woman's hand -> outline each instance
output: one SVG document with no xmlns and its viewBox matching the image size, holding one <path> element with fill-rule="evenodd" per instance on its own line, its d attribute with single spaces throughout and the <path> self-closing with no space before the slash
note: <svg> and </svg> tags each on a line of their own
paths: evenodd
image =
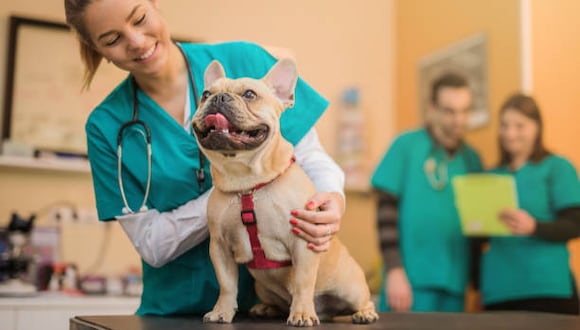
<svg viewBox="0 0 580 330">
<path fill-rule="evenodd" d="M 293 217 L 290 221 L 293 227 L 292 232 L 308 242 L 308 248 L 317 252 L 323 252 L 328 250 L 333 235 L 339 231 L 340 227 L 340 221 L 344 212 L 344 200 L 341 194 L 337 193 L 317 192 L 307 203 L 304 209 L 296 209 L 291 212 Z"/>
<path fill-rule="evenodd" d="M 408 311 L 411 309 L 413 302 L 413 296 L 412 289 L 405 272 L 403 268 L 399 267 L 390 270 L 387 274 L 387 279 L 385 287 L 387 299 L 387 301 L 392 310 L 398 312 L 403 312 Z"/>
<path fill-rule="evenodd" d="M 518 209 L 503 209 L 499 214 L 500 220 L 504 222 L 509 228 L 512 234 L 519 235 L 531 235 L 535 232 L 536 228 L 536 221 L 529 213 L 524 210 Z"/>
</svg>

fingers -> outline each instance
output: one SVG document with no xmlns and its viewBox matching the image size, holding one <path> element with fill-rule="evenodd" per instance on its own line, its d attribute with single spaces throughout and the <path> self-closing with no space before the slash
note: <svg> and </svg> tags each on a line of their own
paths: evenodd
<svg viewBox="0 0 580 330">
<path fill-rule="evenodd" d="M 318 192 L 307 202 L 304 209 L 296 209 L 291 211 L 291 215 L 295 218 L 289 220 L 293 227 L 291 232 L 308 242 L 308 247 L 314 251 L 319 252 L 327 251 L 330 246 L 330 242 L 334 234 L 338 232 L 340 228 L 340 221 L 342 214 L 342 196 L 337 193 L 332 193 Z"/>
<path fill-rule="evenodd" d="M 388 302 L 393 311 L 401 312 L 408 311 L 411 309 L 413 302 L 413 296 L 412 289 L 405 272 L 403 268 L 398 267 L 390 270 L 387 275 L 386 292 Z"/>
<path fill-rule="evenodd" d="M 393 311 L 400 312 L 405 312 L 410 310 L 412 306 L 412 294 L 409 292 L 398 291 L 392 293 L 388 295 L 388 301 L 390 306 Z"/>
<path fill-rule="evenodd" d="M 336 230 L 335 231 L 336 226 L 331 224 L 313 224 L 306 221 L 295 219 L 291 219 L 290 222 L 293 226 L 292 231 L 294 234 L 308 242 L 308 248 L 317 252 L 324 252 L 328 250 L 330 246 L 330 242 Z"/>
<path fill-rule="evenodd" d="M 325 224 L 337 222 L 340 220 L 340 217 L 336 214 L 326 211 L 309 211 L 302 209 L 292 210 L 291 215 L 299 219 L 312 224 Z"/>
<path fill-rule="evenodd" d="M 511 233 L 515 235 L 522 235 L 527 234 L 524 224 L 517 220 L 512 218 L 509 218 L 505 219 L 501 219 L 501 221 L 505 223 L 508 227 Z"/>
</svg>

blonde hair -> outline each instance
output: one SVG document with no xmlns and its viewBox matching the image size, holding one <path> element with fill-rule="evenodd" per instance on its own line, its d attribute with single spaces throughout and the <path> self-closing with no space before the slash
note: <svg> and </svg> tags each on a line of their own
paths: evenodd
<svg viewBox="0 0 580 330">
<path fill-rule="evenodd" d="M 101 62 L 103 57 L 100 53 L 96 51 L 84 23 L 83 15 L 88 5 L 92 3 L 95 0 L 64 0 L 66 21 L 70 28 L 75 31 L 79 42 L 79 48 L 81 59 L 84 66 L 84 70 L 82 90 L 88 90 L 92 81 Z"/>
</svg>

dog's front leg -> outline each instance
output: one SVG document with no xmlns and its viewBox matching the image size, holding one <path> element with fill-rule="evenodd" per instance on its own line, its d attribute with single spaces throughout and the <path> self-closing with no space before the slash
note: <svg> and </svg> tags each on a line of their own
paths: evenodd
<svg viewBox="0 0 580 330">
<path fill-rule="evenodd" d="M 301 246 L 303 242 L 300 242 L 296 248 L 295 246 L 292 260 L 293 264 L 293 273 L 290 282 L 290 292 L 292 296 L 292 303 L 290 309 L 290 314 L 287 320 L 287 325 L 298 326 L 308 326 L 319 325 L 320 322 L 316 313 L 314 303 L 314 294 L 317 274 L 320 261 L 320 256 L 314 252 L 309 250 L 305 246 Z"/>
<path fill-rule="evenodd" d="M 217 239 L 211 239 L 210 244 L 210 257 L 215 270 L 220 289 L 219 297 L 212 311 L 205 314 L 203 318 L 204 322 L 221 323 L 231 323 L 237 311 L 238 277 L 238 268 L 231 251 L 227 249 L 227 243 Z"/>
</svg>

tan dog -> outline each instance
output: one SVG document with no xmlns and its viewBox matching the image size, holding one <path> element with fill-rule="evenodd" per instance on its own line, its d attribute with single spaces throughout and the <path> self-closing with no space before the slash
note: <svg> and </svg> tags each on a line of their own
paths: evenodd
<svg viewBox="0 0 580 330">
<path fill-rule="evenodd" d="M 253 262 L 259 263 L 259 253 L 251 240 L 258 240 L 268 263 L 291 261 L 292 266 L 264 269 L 248 268 L 255 280 L 256 291 L 262 303 L 253 307 L 250 312 L 257 316 L 273 316 L 289 313 L 287 324 L 295 326 L 310 326 L 319 324 L 319 319 L 328 320 L 337 315 L 352 315 L 352 323 L 371 323 L 378 319 L 363 272 L 336 236 L 331 242 L 329 250 L 324 253 L 317 253 L 307 249 L 307 242 L 291 233 L 290 216 L 291 210 L 303 207 L 317 190 L 298 164 L 293 163 L 293 146 L 281 136 L 279 119 L 282 112 L 293 105 L 297 73 L 295 63 L 290 60 L 280 60 L 262 80 L 243 78 L 234 80 L 226 78 L 224 70 L 219 62 L 213 61 L 204 72 L 205 90 L 192 124 L 201 148 L 211 163 L 211 173 L 215 187 L 209 199 L 208 214 L 210 238 L 210 254 L 220 287 L 219 298 L 213 310 L 203 317 L 206 322 L 231 323 L 237 310 L 238 277 L 237 264 Z M 256 217 L 253 225 L 244 225 L 240 215 L 243 208 L 247 210 L 249 203 L 254 205 L 253 214 L 244 210 L 244 216 Z M 249 232 L 257 229 L 257 239 Z"/>
</svg>

